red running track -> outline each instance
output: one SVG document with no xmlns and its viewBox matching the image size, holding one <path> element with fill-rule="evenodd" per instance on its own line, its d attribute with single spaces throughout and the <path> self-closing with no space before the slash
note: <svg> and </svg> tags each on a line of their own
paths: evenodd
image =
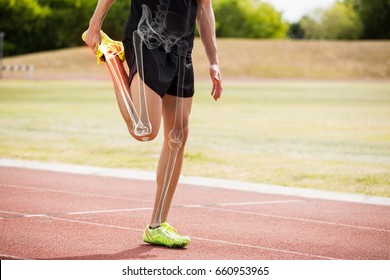
<svg viewBox="0 0 390 280">
<path fill-rule="evenodd" d="M 106 260 L 131 259 L 219 259 L 254 259 L 279 260 L 302 259 L 308 260 L 325 259 L 385 259 L 390 260 L 390 206 L 383 206 L 286 196 L 186 185 L 180 185 L 174 199 L 169 221 L 182 233 L 191 236 L 193 242 L 185 249 L 172 249 L 144 244 L 141 239 L 143 230 L 150 218 L 154 189 L 154 182 L 90 175 L 78 175 L 67 173 L 17 168 L 1 167 L 0 172 L 0 259 L 102 259 Z"/>
</svg>

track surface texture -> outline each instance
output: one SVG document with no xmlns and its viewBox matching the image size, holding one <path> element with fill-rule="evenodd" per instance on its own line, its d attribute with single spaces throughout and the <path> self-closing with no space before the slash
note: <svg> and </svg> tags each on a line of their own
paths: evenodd
<svg viewBox="0 0 390 280">
<path fill-rule="evenodd" d="M 390 259 L 390 207 L 386 206 L 268 194 L 183 184 L 177 189 L 170 212 L 169 222 L 182 233 L 191 237 L 192 243 L 185 249 L 173 249 L 145 244 L 142 240 L 142 233 L 150 218 L 153 203 L 155 187 L 153 182 L 140 180 L 9 167 L 0 167 L 0 259 L 69 259 L 108 260 L 131 259 L 145 260 L 156 259 L 192 259 L 241 260 L 248 259 L 285 260 L 298 259 L 311 260 L 342 259 L 355 260 Z"/>
</svg>

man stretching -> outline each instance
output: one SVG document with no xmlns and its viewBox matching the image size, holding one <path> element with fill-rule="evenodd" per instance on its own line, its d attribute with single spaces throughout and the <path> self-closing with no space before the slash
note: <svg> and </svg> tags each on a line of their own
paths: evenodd
<svg viewBox="0 0 390 280">
<path fill-rule="evenodd" d="M 112 40 L 100 30 L 106 14 L 115 0 L 99 0 L 87 31 L 83 35 L 84 42 L 97 54 L 99 61 L 106 61 L 113 81 L 117 102 L 122 116 L 131 135 L 139 141 L 152 141 L 157 135 L 162 117 L 164 128 L 164 140 L 156 174 L 157 187 L 152 217 L 143 234 L 143 240 L 147 243 L 172 247 L 186 247 L 190 242 L 190 237 L 179 235 L 176 229 L 167 222 L 168 213 L 181 171 L 185 144 L 188 136 L 189 118 L 194 92 L 194 78 L 191 54 L 193 48 L 195 24 L 196 23 L 210 64 L 210 75 L 213 85 L 211 95 L 216 101 L 220 98 L 222 91 L 222 81 L 220 73 L 215 34 L 215 20 L 211 0 L 132 0 L 130 15 L 125 25 L 123 44 Z M 126 73 L 123 63 L 125 57 L 130 73 Z"/>
</svg>

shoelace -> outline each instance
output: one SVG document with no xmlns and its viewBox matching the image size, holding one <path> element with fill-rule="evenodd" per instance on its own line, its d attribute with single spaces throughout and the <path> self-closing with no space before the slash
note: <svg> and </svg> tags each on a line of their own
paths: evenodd
<svg viewBox="0 0 390 280">
<path fill-rule="evenodd" d="M 164 225 L 165 223 L 165 227 L 166 229 L 175 233 L 177 233 L 177 231 L 174 227 L 169 224 L 170 223 L 165 222 Z"/>
<path fill-rule="evenodd" d="M 167 244 L 171 246 L 173 245 L 177 245 L 178 241 L 180 241 L 180 238 L 176 233 L 169 231 L 166 229 L 165 228 L 161 227 L 159 231 L 159 233 L 165 240 Z"/>
</svg>

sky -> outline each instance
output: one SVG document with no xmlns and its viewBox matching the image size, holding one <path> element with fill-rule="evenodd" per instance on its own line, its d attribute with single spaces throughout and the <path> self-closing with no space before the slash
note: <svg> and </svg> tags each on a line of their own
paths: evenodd
<svg viewBox="0 0 390 280">
<path fill-rule="evenodd" d="M 337 1 L 335 0 L 263 0 L 272 4 L 278 11 L 283 12 L 283 18 L 291 22 L 297 22 L 304 15 L 308 12 L 316 8 L 321 7 L 328 7 Z"/>
</svg>

